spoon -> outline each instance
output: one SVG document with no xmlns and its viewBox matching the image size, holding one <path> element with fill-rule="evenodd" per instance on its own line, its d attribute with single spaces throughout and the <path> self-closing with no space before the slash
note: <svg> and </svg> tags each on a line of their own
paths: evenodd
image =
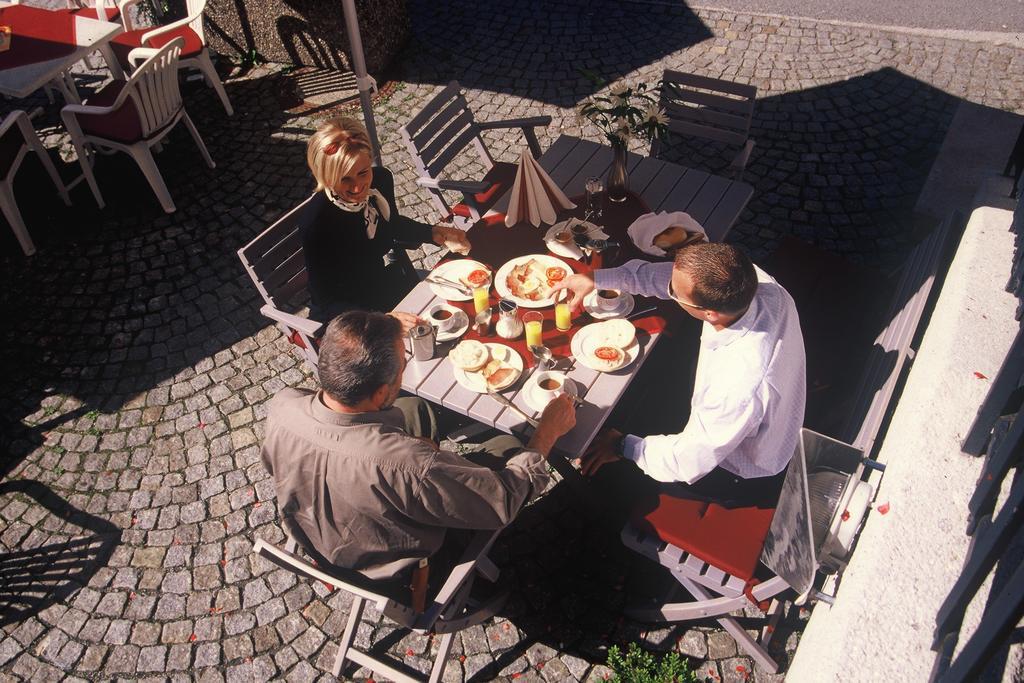
<svg viewBox="0 0 1024 683">
<path fill-rule="evenodd" d="M 551 350 L 547 347 L 543 345 L 532 345 L 528 348 L 534 356 L 536 361 L 536 367 L 539 369 L 546 370 L 550 367 L 550 363 L 553 355 Z"/>
</svg>

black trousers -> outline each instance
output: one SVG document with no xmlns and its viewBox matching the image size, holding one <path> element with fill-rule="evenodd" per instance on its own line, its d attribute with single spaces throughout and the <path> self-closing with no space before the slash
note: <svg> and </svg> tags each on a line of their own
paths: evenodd
<svg viewBox="0 0 1024 683">
<path fill-rule="evenodd" d="M 588 482 L 598 514 L 607 519 L 617 530 L 634 515 L 643 514 L 656 508 L 659 495 L 664 494 L 683 499 L 705 501 L 727 507 L 750 507 L 773 508 L 777 503 L 785 476 L 785 471 L 770 477 L 744 479 L 722 468 L 716 468 L 691 485 L 681 482 L 665 483 L 657 481 L 645 474 L 634 462 L 624 459 L 603 465 Z"/>
</svg>

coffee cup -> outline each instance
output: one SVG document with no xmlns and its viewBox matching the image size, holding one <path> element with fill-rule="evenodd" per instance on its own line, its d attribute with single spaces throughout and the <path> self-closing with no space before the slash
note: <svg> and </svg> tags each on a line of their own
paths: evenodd
<svg viewBox="0 0 1024 683">
<path fill-rule="evenodd" d="M 564 373 L 552 371 L 543 371 L 536 374 L 537 396 L 548 402 L 565 392 L 565 383 L 566 379 Z"/>
<path fill-rule="evenodd" d="M 433 306 L 428 313 L 430 323 L 443 332 L 447 332 L 454 328 L 457 321 L 457 309 L 441 304 Z"/>
<path fill-rule="evenodd" d="M 598 289 L 595 293 L 597 305 L 601 310 L 610 311 L 617 309 L 620 304 L 620 291 L 613 289 Z"/>
</svg>

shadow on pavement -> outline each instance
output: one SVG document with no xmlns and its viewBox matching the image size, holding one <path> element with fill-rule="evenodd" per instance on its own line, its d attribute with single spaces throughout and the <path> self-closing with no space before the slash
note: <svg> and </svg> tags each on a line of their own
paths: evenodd
<svg viewBox="0 0 1024 683">
<path fill-rule="evenodd" d="M 27 496 L 48 510 L 50 514 L 82 529 L 83 533 L 92 534 L 31 548 L 0 553 L 0 626 L 20 622 L 37 614 L 48 606 L 63 600 L 86 584 L 99 568 L 105 566 L 121 538 L 121 529 L 104 519 L 73 508 L 47 486 L 35 481 L 18 480 L 0 483 L 0 498 L 15 495 Z"/>
</svg>

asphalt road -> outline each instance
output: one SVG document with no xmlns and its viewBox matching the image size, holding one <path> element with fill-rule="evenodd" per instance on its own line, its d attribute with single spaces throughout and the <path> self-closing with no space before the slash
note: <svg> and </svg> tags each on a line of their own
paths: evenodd
<svg viewBox="0 0 1024 683">
<path fill-rule="evenodd" d="M 1024 0 L 760 0 L 719 0 L 710 2 L 692 3 L 690 5 L 748 12 L 803 16 L 812 18 L 929 29 L 950 29 L 972 31 L 1024 32 Z"/>
</svg>

